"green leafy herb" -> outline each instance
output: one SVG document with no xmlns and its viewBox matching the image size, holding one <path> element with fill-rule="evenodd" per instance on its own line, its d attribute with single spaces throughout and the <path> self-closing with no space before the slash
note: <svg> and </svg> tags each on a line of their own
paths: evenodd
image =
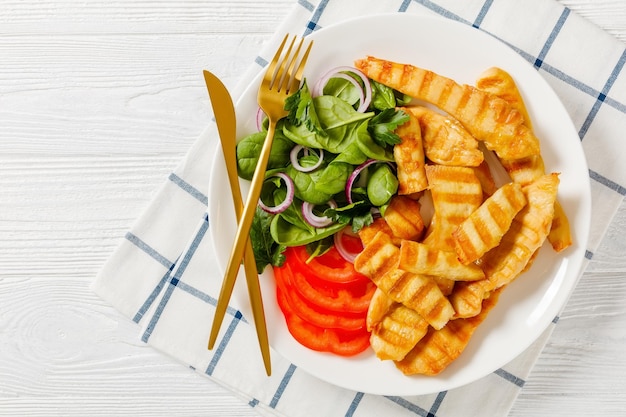
<svg viewBox="0 0 626 417">
<path fill-rule="evenodd" d="M 375 141 L 382 146 L 399 144 L 401 141 L 400 137 L 393 131 L 399 126 L 409 120 L 409 116 L 401 110 L 397 110 L 394 108 L 389 108 L 380 112 L 369 121 L 368 130 Z"/>
<path fill-rule="evenodd" d="M 289 112 L 287 118 L 292 125 L 299 126 L 304 123 L 304 124 L 308 130 L 322 136 L 326 136 L 326 133 L 322 127 L 318 118 L 310 91 L 305 80 L 300 89 L 285 100 L 284 108 Z"/>
<path fill-rule="evenodd" d="M 372 223 L 373 221 L 373 217 L 371 213 L 371 207 L 364 199 L 335 209 L 331 208 L 325 210 L 324 215 L 329 217 L 338 223 L 343 224 L 352 224 L 352 231 L 356 233 L 363 227 Z"/>
</svg>

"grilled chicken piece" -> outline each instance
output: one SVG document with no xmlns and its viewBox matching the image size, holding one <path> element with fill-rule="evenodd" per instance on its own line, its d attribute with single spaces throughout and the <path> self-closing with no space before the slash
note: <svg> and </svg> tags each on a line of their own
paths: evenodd
<svg viewBox="0 0 626 417">
<path fill-rule="evenodd" d="M 476 81 L 476 87 L 480 90 L 484 91 L 499 97 L 507 102 L 521 114 L 527 127 L 532 130 L 532 123 L 520 92 L 515 82 L 510 74 L 504 70 L 497 67 L 491 67 L 480 74 Z"/>
<path fill-rule="evenodd" d="M 384 218 L 378 217 L 370 224 L 361 228 L 361 229 L 358 233 L 363 245 L 366 246 L 368 245 L 378 232 L 382 232 L 389 236 L 394 244 L 399 247 L 401 242 L 400 238 L 394 236 L 393 232 Z"/>
<path fill-rule="evenodd" d="M 451 294 L 449 295 L 449 299 L 455 311 L 454 319 L 474 317 L 481 312 L 483 300 L 489 296 L 490 290 L 490 283 L 488 279 L 476 281 L 460 282 L 456 283 Z"/>
<path fill-rule="evenodd" d="M 573 242 L 569 220 L 563 208 L 557 199 L 554 208 L 554 216 L 548 238 L 553 248 L 556 252 L 560 252 L 570 246 Z"/>
<path fill-rule="evenodd" d="M 484 156 L 482 152 L 478 147 L 478 141 L 464 128 L 462 124 L 455 119 L 437 112 L 429 108 L 420 106 L 402 108 L 406 113 L 410 113 L 418 118 L 421 129 L 423 146 L 425 155 L 428 159 L 436 164 L 458 166 L 478 166 L 484 160 Z"/>
<path fill-rule="evenodd" d="M 395 145 L 393 152 L 397 167 L 398 189 L 398 194 L 403 195 L 407 195 L 417 193 L 427 188 L 427 181 L 424 169 L 425 163 L 425 158 L 422 140 L 422 136 L 419 119 L 408 111 L 409 120 L 396 128 L 395 133 L 401 138 L 401 143 Z"/>
<path fill-rule="evenodd" d="M 527 126 L 532 130 L 532 123 L 520 92 L 511 75 L 501 68 L 493 67 L 482 73 L 476 81 L 477 88 L 495 95 L 505 100 L 522 114 Z M 503 166 L 509 174 L 513 181 L 525 185 L 545 174 L 544 162 L 541 155 L 534 155 L 525 158 L 501 160 Z M 548 239 L 556 253 L 561 251 L 573 244 L 569 220 L 558 200 L 555 204 L 555 211 Z"/>
<path fill-rule="evenodd" d="M 439 330 L 431 329 L 403 359 L 395 362 L 397 367 L 406 375 L 422 374 L 427 375 L 437 375 L 442 371 L 464 351 L 478 325 L 483 322 L 490 310 L 496 305 L 499 294 L 495 292 L 484 300 L 480 314 L 471 318 L 450 320 L 445 327 Z"/>
<path fill-rule="evenodd" d="M 416 311 L 392 300 L 379 288 L 375 292 L 370 304 L 367 316 L 367 328 L 371 332 L 370 341 L 371 346 L 378 358 L 382 360 L 400 360 L 409 352 L 426 333 L 429 327 L 428 322 L 421 317 Z"/>
<path fill-rule="evenodd" d="M 515 217 L 509 229 L 498 246 L 486 253 L 482 260 L 481 265 L 493 288 L 495 289 L 507 284 L 513 280 L 523 271 L 535 252 L 540 248 L 549 233 L 554 213 L 554 205 L 559 182 L 558 174 L 546 174 L 524 188 L 528 203 Z"/>
<path fill-rule="evenodd" d="M 454 250 L 454 240 L 452 236 L 453 231 L 483 203 L 483 194 L 480 182 L 472 168 L 464 167 L 455 167 L 436 165 L 427 165 L 426 170 L 434 208 L 434 214 L 424 242 L 433 247 L 445 250 Z"/>
<path fill-rule="evenodd" d="M 490 197 L 484 201 L 482 205 L 465 220 L 459 226 L 453 233 L 455 248 L 458 258 L 463 264 L 469 264 L 479 259 L 489 250 L 497 246 L 505 233 L 509 228 L 514 217 L 526 204 L 526 198 L 522 190 L 522 185 L 515 183 L 510 183 L 502 186 Z"/>
<path fill-rule="evenodd" d="M 420 238 L 425 228 L 424 222 L 421 215 L 420 210 L 421 206 L 419 202 L 406 196 L 396 195 L 391 200 L 384 213 L 384 218 L 392 232 L 394 236 L 403 239 L 416 240 Z"/>
<path fill-rule="evenodd" d="M 355 259 L 354 266 L 357 271 L 371 279 L 379 287 L 378 283 L 384 275 L 393 270 L 397 269 L 399 256 L 399 248 L 393 244 L 391 237 L 381 230 L 365 245 L 363 249 Z"/>
<path fill-rule="evenodd" d="M 398 268 L 400 250 L 393 243 L 390 237 L 382 232 L 378 232 L 355 260 L 354 266 L 357 271 L 368 277 L 393 300 L 414 310 L 432 326 L 438 329 L 444 326 L 447 321 L 454 315 L 454 310 L 449 301 L 432 279 L 426 276 L 404 271 Z"/>
<path fill-rule="evenodd" d="M 481 268 L 472 263 L 465 265 L 459 261 L 454 251 L 439 250 L 426 244 L 413 241 L 403 240 L 400 247 L 399 265 L 400 269 L 418 274 L 443 277 L 457 281 L 473 281 L 486 278 Z"/>
<path fill-rule="evenodd" d="M 468 85 L 459 85 L 453 80 L 428 70 L 411 65 L 392 62 L 372 57 L 356 60 L 355 66 L 371 78 L 412 97 L 426 101 L 440 108 L 461 122 L 466 129 L 476 138 L 484 142 L 488 149 L 495 151 L 500 158 L 509 159 L 517 159 L 540 153 L 539 142 L 529 127 L 525 125 L 523 116 L 503 99 Z"/>
<path fill-rule="evenodd" d="M 434 213 L 423 242 L 437 249 L 454 251 L 454 240 L 451 234 L 458 226 L 463 221 L 480 206 L 483 200 L 483 193 L 481 184 L 476 174 L 477 168 L 444 166 L 438 165 L 427 165 L 426 170 Z M 447 277 L 433 277 L 444 294 L 449 295 L 452 291 L 455 282 Z"/>
</svg>

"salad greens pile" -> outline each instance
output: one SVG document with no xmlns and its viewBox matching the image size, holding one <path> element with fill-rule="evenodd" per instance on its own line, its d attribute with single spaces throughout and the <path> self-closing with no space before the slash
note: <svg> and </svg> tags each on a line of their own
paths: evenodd
<svg viewBox="0 0 626 417">
<path fill-rule="evenodd" d="M 349 225 L 356 232 L 373 221 L 374 212 L 383 212 L 390 199 L 398 190 L 392 147 L 401 140 L 393 131 L 408 120 L 408 115 L 396 108 L 407 103 L 410 98 L 384 85 L 365 78 L 354 71 L 340 71 L 355 79 L 357 83 L 344 77 L 331 77 L 314 97 L 305 80 L 298 91 L 286 99 L 285 105 L 288 115 L 280 120 L 276 130 L 261 198 L 266 207 L 283 206 L 279 213 L 257 207 L 250 235 L 259 273 L 268 265 L 281 266 L 284 260 L 283 252 L 286 246 L 308 245 L 309 253 L 314 255 L 323 253 L 333 244 L 333 235 Z M 253 175 L 266 134 L 267 123 L 265 119 L 260 131 L 243 138 L 237 146 L 238 172 L 241 178 L 250 180 Z M 328 220 L 322 226 L 310 221 L 311 217 Z M 369 95 L 367 103 L 363 103 L 364 91 Z M 289 182 L 283 176 L 275 176 L 279 172 L 288 175 Z M 313 207 L 312 212 L 307 213 L 307 207 Z"/>
</svg>

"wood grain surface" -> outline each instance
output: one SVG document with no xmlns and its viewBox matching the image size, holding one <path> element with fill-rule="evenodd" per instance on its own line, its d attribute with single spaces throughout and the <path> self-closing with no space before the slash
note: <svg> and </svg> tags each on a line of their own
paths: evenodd
<svg viewBox="0 0 626 417">
<path fill-rule="evenodd" d="M 0 0 L 0 416 L 86 416 L 136 415 L 151 416 L 258 416 L 254 409 L 228 391 L 140 342 L 137 327 L 89 291 L 90 283 L 107 258 L 208 122 L 209 104 L 200 70 L 210 67 L 231 89 L 293 5 L 295 0 L 112 1 Z M 514 416 L 624 415 L 626 403 L 626 207 L 623 203 L 605 238 L 571 298 L 555 330 L 510 415 Z M 626 6 L 623 0 L 564 0 L 560 1 L 626 43 Z"/>
</svg>

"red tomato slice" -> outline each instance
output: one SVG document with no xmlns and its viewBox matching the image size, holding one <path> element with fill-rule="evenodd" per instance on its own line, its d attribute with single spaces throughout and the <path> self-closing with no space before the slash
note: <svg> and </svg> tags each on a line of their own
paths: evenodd
<svg viewBox="0 0 626 417">
<path fill-rule="evenodd" d="M 323 309 L 338 312 L 361 313 L 365 313 L 376 288 L 374 284 L 370 281 L 364 287 L 364 291 L 356 294 L 348 289 L 342 288 L 336 286 L 326 287 L 321 287 L 313 286 L 301 272 L 296 269 L 292 269 L 289 261 L 286 261 L 283 267 L 287 269 L 290 276 L 290 280 L 296 291 L 305 299 L 316 306 Z"/>
<path fill-rule="evenodd" d="M 309 260 L 310 256 L 307 252 L 305 246 L 288 247 L 285 254 L 293 269 L 299 271 L 308 277 L 315 278 L 319 280 L 327 281 L 326 284 L 330 284 L 334 283 L 339 284 L 362 283 L 369 281 L 369 279 L 355 270 L 353 264 L 343 259 L 334 246 L 328 251 L 322 255 Z"/>
<path fill-rule="evenodd" d="M 369 347 L 369 334 L 366 330 L 348 331 L 333 329 L 328 329 L 317 326 L 307 322 L 298 316 L 290 306 L 283 292 L 277 286 L 277 297 L 278 303 L 285 317 L 288 330 L 297 341 L 304 346 L 312 350 L 328 352 L 343 356 L 352 356 L 362 352 Z"/>
<path fill-rule="evenodd" d="M 319 327 L 348 330 L 357 330 L 366 328 L 366 318 L 364 313 L 354 314 L 325 310 L 310 303 L 299 294 L 294 288 L 291 282 L 289 271 L 285 268 L 279 270 L 275 268 L 275 277 L 278 286 L 283 293 L 287 301 L 295 313 L 304 320 Z"/>
</svg>

